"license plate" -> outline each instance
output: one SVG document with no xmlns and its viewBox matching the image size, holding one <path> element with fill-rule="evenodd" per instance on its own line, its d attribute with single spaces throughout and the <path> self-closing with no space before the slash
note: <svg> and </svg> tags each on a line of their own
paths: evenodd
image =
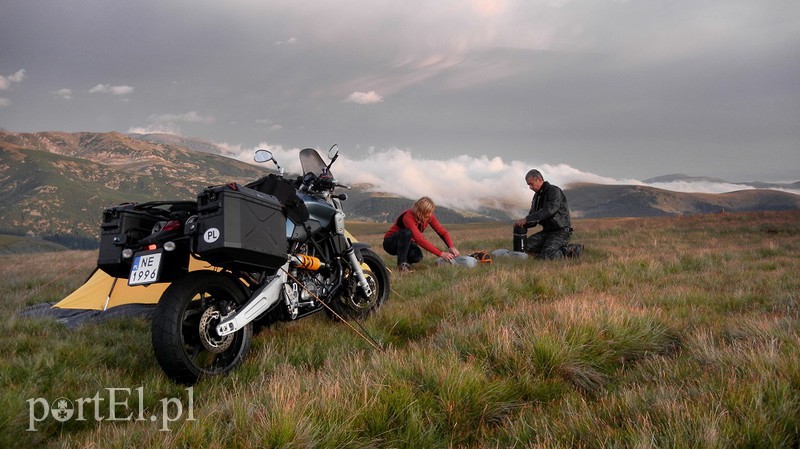
<svg viewBox="0 0 800 449">
<path fill-rule="evenodd" d="M 152 252 L 138 253 L 134 257 L 128 283 L 128 285 L 144 285 L 158 282 L 161 264 L 161 251 Z"/>
</svg>

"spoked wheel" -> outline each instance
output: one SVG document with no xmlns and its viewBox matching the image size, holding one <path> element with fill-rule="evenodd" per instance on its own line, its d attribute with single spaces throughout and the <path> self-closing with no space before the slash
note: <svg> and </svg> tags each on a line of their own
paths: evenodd
<svg viewBox="0 0 800 449">
<path fill-rule="evenodd" d="M 368 268 L 363 271 L 372 292 L 371 296 L 366 296 L 361 288 L 357 286 L 356 274 L 351 274 L 350 287 L 346 292 L 331 300 L 328 305 L 343 318 L 349 318 L 361 320 L 367 317 L 385 303 L 390 293 L 390 284 L 388 270 L 379 256 L 369 249 L 363 248 L 361 252 L 363 262 Z M 331 312 L 326 310 L 332 318 L 337 319 Z"/>
<path fill-rule="evenodd" d="M 193 272 L 171 284 L 160 298 L 152 324 L 152 344 L 157 361 L 167 375 L 177 383 L 193 384 L 203 377 L 224 374 L 240 365 L 249 351 L 252 335 L 252 324 L 248 325 L 233 334 L 221 336 L 216 332 L 216 327 L 222 318 L 242 305 L 247 299 L 246 293 L 233 279 L 225 275 L 211 271 L 202 270 Z"/>
</svg>

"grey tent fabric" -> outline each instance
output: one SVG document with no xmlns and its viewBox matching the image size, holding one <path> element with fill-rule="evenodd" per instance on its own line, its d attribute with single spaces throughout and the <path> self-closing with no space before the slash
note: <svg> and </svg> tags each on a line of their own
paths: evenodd
<svg viewBox="0 0 800 449">
<path fill-rule="evenodd" d="M 114 307 L 105 311 L 101 311 L 89 309 L 69 309 L 52 307 L 54 303 L 42 303 L 30 306 L 18 312 L 17 316 L 21 318 L 49 318 L 65 325 L 70 328 L 76 328 L 87 323 L 100 323 L 117 318 L 142 318 L 146 320 L 152 320 L 156 305 L 152 304 L 127 304 Z"/>
</svg>

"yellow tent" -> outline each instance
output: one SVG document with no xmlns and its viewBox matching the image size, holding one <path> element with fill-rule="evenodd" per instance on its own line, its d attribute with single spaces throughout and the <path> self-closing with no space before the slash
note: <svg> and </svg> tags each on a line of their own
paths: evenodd
<svg viewBox="0 0 800 449">
<path fill-rule="evenodd" d="M 116 306 L 131 304 L 156 304 L 170 283 L 159 283 L 146 286 L 135 286 L 131 287 L 127 285 L 127 280 L 112 277 L 101 270 L 97 269 L 89 279 L 80 287 L 72 293 L 51 307 L 63 309 L 78 309 L 103 311 Z M 214 267 L 203 261 L 198 260 L 190 257 L 189 271 L 194 271 L 200 269 L 213 269 Z M 346 231 L 345 236 L 353 242 L 359 241 Z"/>
<path fill-rule="evenodd" d="M 126 304 L 156 304 L 163 293 L 170 284 L 166 283 L 159 283 L 146 286 L 127 286 L 127 279 L 115 278 L 98 269 L 92 275 L 82 286 L 53 306 L 57 308 L 68 309 L 77 309 L 105 311 L 109 308 Z M 189 271 L 207 268 L 212 268 L 205 262 L 190 258 Z"/>
</svg>

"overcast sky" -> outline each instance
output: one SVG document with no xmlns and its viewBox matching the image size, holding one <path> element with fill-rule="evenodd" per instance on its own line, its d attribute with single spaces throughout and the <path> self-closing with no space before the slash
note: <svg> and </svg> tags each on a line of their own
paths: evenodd
<svg viewBox="0 0 800 449">
<path fill-rule="evenodd" d="M 424 178 L 453 177 L 453 165 L 479 179 L 481 171 L 510 173 L 512 183 L 529 167 L 549 168 L 552 179 L 565 183 L 576 172 L 588 179 L 639 180 L 672 173 L 720 177 L 730 181 L 794 181 L 800 179 L 800 1 L 796 0 L 335 0 L 135 0 L 4 0 L 0 12 L 0 127 L 14 131 L 83 131 L 170 132 L 225 144 L 233 153 L 250 153 L 258 145 L 279 149 L 322 148 L 338 143 L 351 162 L 380 161 L 389 178 L 410 169 L 406 165 L 425 165 L 404 179 L 423 184 Z"/>
</svg>

